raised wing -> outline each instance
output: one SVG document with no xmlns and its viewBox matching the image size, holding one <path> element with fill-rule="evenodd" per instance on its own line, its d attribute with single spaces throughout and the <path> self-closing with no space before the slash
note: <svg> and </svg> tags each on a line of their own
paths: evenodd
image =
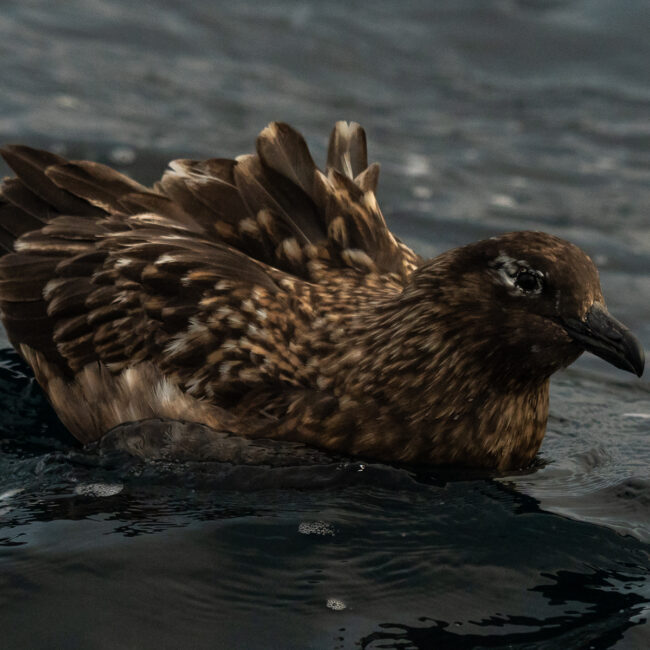
<svg viewBox="0 0 650 650">
<path fill-rule="evenodd" d="M 340 122 L 334 128 L 330 141 L 326 174 L 317 168 L 301 135 L 284 123 L 272 123 L 262 131 L 257 140 L 257 154 L 242 156 L 235 161 L 216 159 L 205 161 L 176 160 L 172 163 L 156 189 L 173 199 L 174 204 L 193 216 L 205 230 L 220 240 L 256 259 L 310 281 L 319 281 L 311 261 L 327 264 L 328 268 L 351 268 L 362 273 L 394 273 L 405 278 L 419 261 L 414 253 L 395 239 L 386 224 L 375 197 L 379 168 L 376 163 L 368 167 L 365 134 L 359 124 Z M 144 203 L 140 207 L 148 209 L 155 207 Z"/>
<path fill-rule="evenodd" d="M 21 146 L 6 147 L 2 155 L 18 176 L 4 182 L 0 204 L 0 246 L 7 252 L 0 260 L 0 309 L 10 340 L 18 349 L 35 351 L 49 363 L 49 373 L 71 380 L 91 364 L 100 361 L 111 374 L 141 363 L 149 362 L 191 395 L 218 401 L 219 396 L 241 397 L 257 386 L 281 385 L 309 388 L 305 360 L 292 341 L 296 328 L 309 329 L 313 316 L 310 301 L 314 291 L 326 291 L 331 283 L 351 289 L 385 276 L 392 289 L 404 282 L 418 258 L 390 234 L 374 196 L 379 167 L 367 164 L 365 135 L 358 125 L 337 124 L 331 137 L 326 174 L 317 169 L 301 136 L 286 124 L 272 123 L 258 136 L 257 153 L 233 160 L 175 161 L 152 190 L 105 166 L 89 162 L 70 162 L 53 154 Z"/>
</svg>

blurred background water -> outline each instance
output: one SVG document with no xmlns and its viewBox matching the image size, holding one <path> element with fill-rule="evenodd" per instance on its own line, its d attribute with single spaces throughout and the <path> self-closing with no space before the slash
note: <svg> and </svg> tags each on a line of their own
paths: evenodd
<svg viewBox="0 0 650 650">
<path fill-rule="evenodd" d="M 587 356 L 553 381 L 549 428 L 537 467 L 525 472 L 493 477 L 407 470 L 349 460 L 279 468 L 143 463 L 78 448 L 57 422 L 24 365 L 10 349 L 0 352 L 0 645 L 7 648 L 575 648 L 650 648 L 650 444 L 650 386 Z M 642 0 L 509 0 L 266 2 L 76 0 L 5 0 L 0 7 L 0 140 L 46 147 L 68 156 L 104 161 L 147 183 L 157 179 L 171 157 L 233 156 L 253 149 L 255 135 L 272 119 L 286 120 L 301 130 L 322 162 L 331 125 L 338 119 L 358 120 L 368 131 L 371 158 L 382 163 L 379 198 L 390 225 L 422 254 L 433 255 L 449 247 L 508 230 L 541 229 L 572 239 L 597 261 L 610 310 L 650 344 L 650 6 Z"/>
</svg>

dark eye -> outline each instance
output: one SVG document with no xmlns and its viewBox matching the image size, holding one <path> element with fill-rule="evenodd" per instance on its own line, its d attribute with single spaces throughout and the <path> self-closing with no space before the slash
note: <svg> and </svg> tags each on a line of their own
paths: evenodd
<svg viewBox="0 0 650 650">
<path fill-rule="evenodd" d="M 515 285 L 520 288 L 523 292 L 528 293 L 537 292 L 541 290 L 542 286 L 542 282 L 540 276 L 530 271 L 520 271 L 515 280 Z"/>
</svg>

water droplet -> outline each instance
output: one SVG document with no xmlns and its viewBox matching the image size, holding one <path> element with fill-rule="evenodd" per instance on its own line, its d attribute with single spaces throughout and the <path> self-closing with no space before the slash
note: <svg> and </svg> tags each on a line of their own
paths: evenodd
<svg viewBox="0 0 650 650">
<path fill-rule="evenodd" d="M 346 609 L 346 604 L 342 601 L 338 599 L 334 598 L 329 598 L 326 603 L 326 606 L 331 609 L 336 611 L 340 611 Z"/>
</svg>

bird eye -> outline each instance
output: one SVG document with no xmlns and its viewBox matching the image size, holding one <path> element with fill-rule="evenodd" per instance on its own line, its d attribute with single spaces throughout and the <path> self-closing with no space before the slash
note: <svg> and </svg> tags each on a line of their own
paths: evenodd
<svg viewBox="0 0 650 650">
<path fill-rule="evenodd" d="M 524 292 L 527 293 L 537 292 L 541 290 L 542 286 L 542 282 L 540 276 L 530 271 L 520 271 L 515 280 L 515 285 Z"/>
</svg>

